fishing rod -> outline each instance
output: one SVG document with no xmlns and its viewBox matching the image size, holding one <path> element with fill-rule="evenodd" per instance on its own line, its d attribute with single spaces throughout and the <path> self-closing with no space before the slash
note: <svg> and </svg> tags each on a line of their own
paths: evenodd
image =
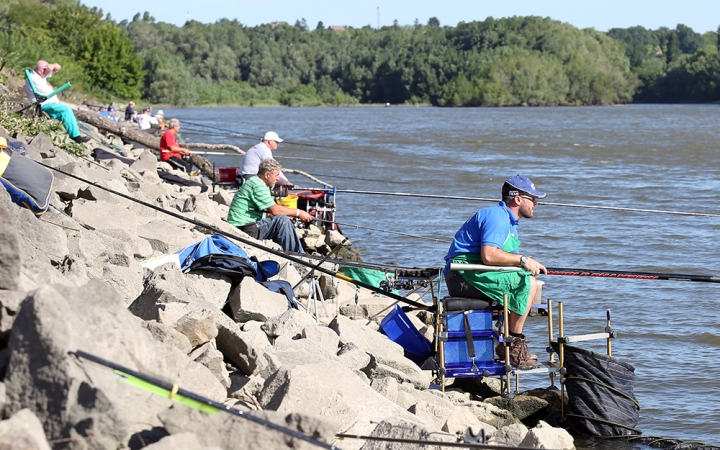
<svg viewBox="0 0 720 450">
<path fill-rule="evenodd" d="M 231 153 L 226 152 L 204 151 L 194 151 L 193 149 L 192 154 L 205 155 L 230 156 L 242 157 L 245 155 L 233 152 Z M 304 160 L 317 161 L 317 158 L 299 157 L 285 156 L 277 155 L 273 155 L 273 159 L 287 159 Z M 336 162 L 355 163 L 359 163 L 359 161 L 345 160 L 327 159 L 323 158 L 323 162 Z"/>
<path fill-rule="evenodd" d="M 305 441 L 325 449 L 339 450 L 339 448 L 286 427 L 274 423 L 199 395 L 179 387 L 179 386 L 133 370 L 81 350 L 77 350 L 68 354 L 87 360 L 112 369 L 114 373 L 120 377 L 122 381 L 130 385 L 170 399 L 208 414 L 212 414 L 223 411 L 259 424 L 271 429 Z"/>
<path fill-rule="evenodd" d="M 314 267 L 312 264 L 297 257 L 292 256 L 287 253 L 270 248 L 258 243 L 235 234 L 226 232 L 212 225 L 193 219 L 185 217 L 178 213 L 161 208 L 146 202 L 103 186 L 91 181 L 54 167 L 38 162 L 42 166 L 75 179 L 129 200 L 199 227 L 210 230 L 215 234 L 221 235 L 272 254 L 286 259 L 306 267 Z M 371 290 L 371 291 L 419 308 L 425 309 L 429 306 L 384 290 L 367 283 L 353 279 L 340 273 L 318 266 L 315 270 L 336 278 L 349 282 L 357 286 Z"/>
<path fill-rule="evenodd" d="M 314 221 L 321 222 L 330 223 L 334 223 L 341 226 L 354 228 L 371 230 L 372 231 L 383 232 L 396 235 L 405 237 L 409 237 L 428 240 L 430 241 L 444 243 L 450 243 L 453 241 L 444 239 L 428 237 L 428 236 L 417 235 L 399 232 L 392 230 L 381 229 L 370 227 L 353 224 L 344 223 L 335 221 L 318 218 L 315 218 Z"/>
<path fill-rule="evenodd" d="M 236 136 L 257 138 L 257 135 L 248 133 L 244 133 L 222 128 L 216 127 L 209 125 L 184 119 L 183 118 L 182 122 L 219 131 L 236 135 Z M 315 147 L 320 148 L 326 148 L 336 150 L 339 148 L 335 146 L 330 146 L 319 144 L 315 144 L 305 143 L 293 141 L 283 140 L 283 144 L 284 143 L 301 146 Z"/>
<path fill-rule="evenodd" d="M 417 439 L 397 438 L 363 435 L 356 435 L 352 434 L 338 433 L 336 436 L 341 439 L 351 438 L 371 441 L 388 442 L 392 442 L 408 444 L 414 444 L 424 446 L 431 446 L 466 448 L 477 449 L 500 450 L 531 450 L 531 447 L 509 447 L 506 445 L 498 445 L 469 442 L 448 442 L 425 439 Z"/>
<path fill-rule="evenodd" d="M 552 202 L 538 201 L 539 205 L 597 209 L 612 210 L 632 212 L 645 212 L 693 216 L 716 217 L 720 217 L 720 214 L 688 212 L 634 208 L 605 206 L 578 204 L 556 203 Z M 428 198 L 456 200 L 483 201 L 499 202 L 500 199 L 460 196 L 453 196 L 429 194 L 404 193 L 400 192 L 387 192 L 354 190 L 344 190 L 338 189 L 336 192 L 354 194 L 379 195 L 407 197 Z"/>
<path fill-rule="evenodd" d="M 720 276 L 665 273 L 624 271 L 569 268 L 557 268 L 547 267 L 547 275 L 555 275 L 589 277 L 606 278 L 631 279 L 662 280 L 703 282 L 720 283 Z M 452 270 L 495 271 L 520 271 L 525 269 L 515 266 L 493 266 L 477 264 L 465 264 L 451 263 L 450 268 Z"/>
</svg>

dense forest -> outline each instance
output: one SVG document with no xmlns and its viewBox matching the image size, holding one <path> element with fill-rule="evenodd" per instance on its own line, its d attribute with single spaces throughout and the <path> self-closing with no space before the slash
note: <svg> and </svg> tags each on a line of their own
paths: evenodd
<svg viewBox="0 0 720 450">
<path fill-rule="evenodd" d="M 303 18 L 294 24 L 277 23 L 248 27 L 225 18 L 209 25 L 191 21 L 180 27 L 157 21 L 147 13 L 118 23 L 95 8 L 89 8 L 74 0 L 0 0 L 0 54 L 6 64 L 17 70 L 30 67 L 39 59 L 58 60 L 65 69 L 56 75 L 58 83 L 70 80 L 88 95 L 107 100 L 143 99 L 149 102 L 182 105 L 232 104 L 343 105 L 359 103 L 428 104 L 441 106 L 568 105 L 602 105 L 633 102 L 712 102 L 720 100 L 720 67 L 718 35 L 714 32 L 699 34 L 684 25 L 653 30 L 637 27 L 600 32 L 593 29 L 582 30 L 549 18 L 517 17 L 460 23 L 456 26 L 442 26 L 434 17 L 424 24 L 386 26 L 379 30 L 369 27 L 332 30 L 321 22 L 311 29 Z"/>
</svg>

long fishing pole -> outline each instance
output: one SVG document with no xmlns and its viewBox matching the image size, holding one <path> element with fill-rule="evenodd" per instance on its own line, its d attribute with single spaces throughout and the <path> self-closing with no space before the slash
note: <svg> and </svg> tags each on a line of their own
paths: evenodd
<svg viewBox="0 0 720 450">
<path fill-rule="evenodd" d="M 693 216 L 720 217 L 720 214 L 688 212 L 634 208 L 605 206 L 578 204 L 556 203 L 552 202 L 538 201 L 539 205 L 597 209 L 612 210 L 632 212 L 644 212 L 670 214 Z M 344 190 L 338 189 L 337 192 L 341 193 L 358 194 L 395 196 L 406 197 L 428 198 L 458 200 L 499 202 L 499 199 L 476 197 L 440 195 L 394 192 L 365 191 L 361 190 Z"/>
<path fill-rule="evenodd" d="M 226 152 L 206 151 L 194 151 L 193 149 L 192 154 L 206 155 L 229 156 L 243 157 L 244 155 L 234 152 L 230 153 Z M 299 157 L 286 156 L 278 155 L 273 155 L 273 159 L 285 159 L 304 160 L 317 161 L 317 158 Z M 328 159 L 323 158 L 323 162 L 336 162 L 355 163 L 359 163 L 359 161 L 346 160 Z"/>
<path fill-rule="evenodd" d="M 665 273 L 609 270 L 566 268 L 557 268 L 547 267 L 547 275 L 555 275 L 606 278 L 655 280 L 684 281 L 703 282 L 720 283 L 720 276 Z M 450 270 L 498 271 L 519 271 L 524 269 L 516 266 L 493 266 L 477 264 L 463 264 L 451 263 Z"/>
<path fill-rule="evenodd" d="M 258 136 L 254 134 L 238 132 L 233 130 L 225 129 L 184 119 L 181 122 L 190 124 L 201 127 L 205 127 L 211 129 L 228 133 L 243 137 L 249 137 L 258 138 Z M 326 148 L 336 150 L 339 148 L 335 146 L 330 146 L 319 144 L 315 144 L 305 143 L 293 141 L 283 140 L 283 144 L 284 143 L 300 146 L 304 146 L 322 148 Z"/>
<path fill-rule="evenodd" d="M 296 263 L 308 267 L 314 267 L 311 263 L 277 250 L 270 248 L 258 243 L 235 234 L 225 232 L 212 225 L 193 219 L 185 217 L 180 214 L 161 208 L 146 202 L 103 186 L 57 168 L 39 162 L 37 163 L 47 168 L 124 198 L 202 228 L 210 230 L 214 233 L 220 235 L 233 239 L 250 246 L 254 247 Z M 410 305 L 425 309 L 429 305 L 422 304 L 358 280 L 353 279 L 340 273 L 332 271 L 323 267 L 317 267 L 315 270 L 331 276 L 351 283 Z"/>
<path fill-rule="evenodd" d="M 444 239 L 428 237 L 428 236 L 417 235 L 399 232 L 392 230 L 381 229 L 370 227 L 353 224 L 344 223 L 340 222 L 317 218 L 313 219 L 319 222 L 334 223 L 341 226 L 360 229 L 365 229 L 373 231 L 382 232 L 396 235 L 405 237 L 409 237 L 428 240 L 430 241 L 444 243 L 450 243 L 453 241 Z"/>
<path fill-rule="evenodd" d="M 69 352 L 71 355 L 108 367 L 126 383 L 162 396 L 209 414 L 223 411 L 251 421 L 326 449 L 339 450 L 336 446 L 331 445 L 286 427 L 279 425 L 256 416 L 251 415 L 181 388 L 179 386 L 133 370 L 91 354 L 80 350 Z"/>
</svg>

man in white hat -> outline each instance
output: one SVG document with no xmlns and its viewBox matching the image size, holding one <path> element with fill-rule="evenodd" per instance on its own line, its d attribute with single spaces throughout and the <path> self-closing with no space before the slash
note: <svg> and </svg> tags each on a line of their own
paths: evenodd
<svg viewBox="0 0 720 450">
<path fill-rule="evenodd" d="M 241 167 L 241 176 L 246 180 L 258 174 L 258 170 L 259 166 L 262 161 L 273 157 L 272 152 L 278 148 L 279 143 L 284 142 L 275 131 L 268 131 L 259 143 L 248 150 L 244 156 Z M 281 171 L 277 184 L 281 185 L 292 186 L 292 184 Z"/>
</svg>

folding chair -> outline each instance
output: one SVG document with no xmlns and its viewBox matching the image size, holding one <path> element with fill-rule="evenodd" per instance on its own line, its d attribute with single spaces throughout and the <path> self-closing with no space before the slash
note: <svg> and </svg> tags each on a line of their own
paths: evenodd
<svg viewBox="0 0 720 450">
<path fill-rule="evenodd" d="M 38 117 L 42 116 L 44 113 L 42 110 L 42 103 L 48 99 L 58 94 L 73 85 L 69 82 L 68 82 L 52 92 L 46 95 L 41 94 L 37 92 L 36 87 L 33 82 L 31 76 L 31 71 L 26 68 L 25 73 L 26 79 L 29 84 L 34 95 L 36 99 L 36 103 L 32 103 L 16 112 L 19 114 L 23 112 L 27 109 L 34 106 L 35 108 L 34 115 Z"/>
</svg>

